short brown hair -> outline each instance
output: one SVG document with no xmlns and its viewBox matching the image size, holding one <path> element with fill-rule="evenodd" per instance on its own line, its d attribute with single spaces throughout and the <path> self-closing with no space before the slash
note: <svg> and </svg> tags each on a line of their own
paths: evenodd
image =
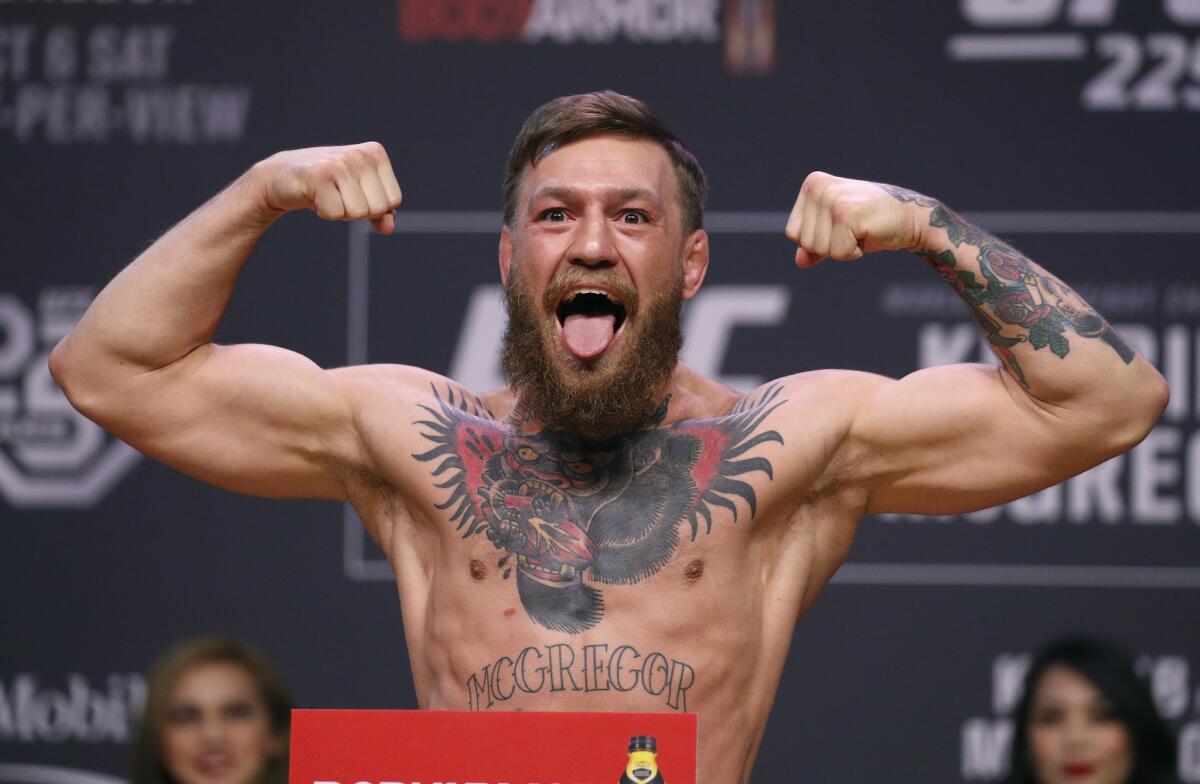
<svg viewBox="0 0 1200 784">
<path fill-rule="evenodd" d="M 689 233 L 703 226 L 703 212 L 708 190 L 707 179 L 697 160 L 646 104 L 634 98 L 607 90 L 557 98 L 539 107 L 527 118 L 514 142 L 509 156 L 503 188 L 505 225 L 512 226 L 516 212 L 521 181 L 525 170 L 559 147 L 591 136 L 612 135 L 651 140 L 661 145 L 671 158 L 676 175 L 685 231 Z"/>
<path fill-rule="evenodd" d="M 286 784 L 288 777 L 288 747 L 293 701 L 287 689 L 266 658 L 255 649 L 241 642 L 219 637 L 204 637 L 184 641 L 166 653 L 153 667 L 149 681 L 145 706 L 133 750 L 132 784 L 177 784 L 164 766 L 163 735 L 170 695 L 182 675 L 193 667 L 215 663 L 226 663 L 241 667 L 251 678 L 266 708 L 271 732 L 281 752 L 271 761 L 265 771 L 262 784 Z"/>
</svg>

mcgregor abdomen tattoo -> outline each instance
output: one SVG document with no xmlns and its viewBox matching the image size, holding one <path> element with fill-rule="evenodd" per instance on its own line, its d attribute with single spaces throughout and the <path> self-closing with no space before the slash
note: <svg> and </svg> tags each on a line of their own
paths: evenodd
<svg viewBox="0 0 1200 784">
<path fill-rule="evenodd" d="M 735 476 L 757 472 L 773 478 L 772 464 L 764 457 L 746 457 L 746 453 L 762 444 L 784 442 L 775 430 L 759 430 L 761 424 L 782 402 L 778 385 L 723 416 L 657 427 L 666 415 L 667 399 L 641 430 L 610 439 L 592 440 L 553 430 L 523 436 L 512 426 L 487 418 L 479 406 L 449 390 L 445 399 L 436 393 L 437 407 L 423 406 L 431 418 L 417 422 L 434 448 L 412 456 L 419 461 L 434 463 L 433 475 L 449 497 L 438 505 L 467 537 L 482 533 L 504 554 L 497 562 L 507 580 L 514 571 L 521 604 L 531 619 L 546 628 L 574 634 L 596 626 L 603 616 L 603 596 L 596 584 L 633 584 L 657 572 L 675 553 L 681 524 L 687 522 L 694 541 L 703 522 L 705 532 L 711 532 L 713 507 L 725 507 L 737 521 L 739 499 L 749 507 L 751 518 L 758 512 L 755 488 Z"/>
<path fill-rule="evenodd" d="M 666 706 L 674 710 L 687 711 L 687 692 L 694 685 L 696 676 L 692 666 L 656 651 L 641 653 L 632 645 L 590 644 L 578 649 L 566 642 L 536 647 L 529 646 L 512 656 L 502 656 L 470 676 L 466 682 L 469 710 L 480 710 L 511 699 L 514 695 L 569 692 L 595 693 L 600 692 L 639 693 L 662 698 Z"/>
</svg>

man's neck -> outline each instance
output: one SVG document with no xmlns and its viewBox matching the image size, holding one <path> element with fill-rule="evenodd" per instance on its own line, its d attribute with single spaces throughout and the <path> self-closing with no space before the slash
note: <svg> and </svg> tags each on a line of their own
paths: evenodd
<svg viewBox="0 0 1200 784">
<path fill-rule="evenodd" d="M 676 367 L 666 388 L 659 398 L 667 403 L 666 411 L 651 427 L 666 427 L 681 421 L 715 416 L 729 410 L 743 395 L 739 392 L 716 381 L 700 374 L 680 362 Z M 486 406 L 499 420 L 509 422 L 522 433 L 530 434 L 542 431 L 546 425 L 522 409 L 518 395 L 511 387 L 505 386 L 481 396 Z"/>
</svg>

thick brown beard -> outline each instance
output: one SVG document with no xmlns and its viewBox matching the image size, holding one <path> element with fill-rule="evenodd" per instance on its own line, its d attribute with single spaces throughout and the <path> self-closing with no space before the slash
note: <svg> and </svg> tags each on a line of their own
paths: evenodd
<svg viewBox="0 0 1200 784">
<path fill-rule="evenodd" d="M 606 271 L 588 271 L 571 268 L 552 279 L 542 304 L 526 289 L 515 267 L 504 293 L 508 322 L 503 339 L 501 366 L 506 381 L 517 395 L 517 416 L 523 419 L 537 421 L 545 427 L 595 439 L 630 433 L 657 410 L 676 366 L 683 340 L 680 322 L 682 303 L 682 278 L 679 274 L 663 294 L 647 299 L 640 309 L 628 282 Z M 560 350 L 552 315 L 560 293 L 576 282 L 585 282 L 621 292 L 629 310 L 619 357 L 606 353 L 593 363 L 583 363 Z"/>
</svg>

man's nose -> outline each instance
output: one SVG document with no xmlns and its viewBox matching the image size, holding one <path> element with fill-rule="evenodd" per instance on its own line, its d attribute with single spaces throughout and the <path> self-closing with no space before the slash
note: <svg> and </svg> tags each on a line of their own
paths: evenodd
<svg viewBox="0 0 1200 784">
<path fill-rule="evenodd" d="M 615 265 L 616 256 L 610 224 L 603 216 L 589 215 L 579 222 L 576 236 L 569 250 L 569 260 L 571 264 L 592 268 L 607 268 Z"/>
</svg>

